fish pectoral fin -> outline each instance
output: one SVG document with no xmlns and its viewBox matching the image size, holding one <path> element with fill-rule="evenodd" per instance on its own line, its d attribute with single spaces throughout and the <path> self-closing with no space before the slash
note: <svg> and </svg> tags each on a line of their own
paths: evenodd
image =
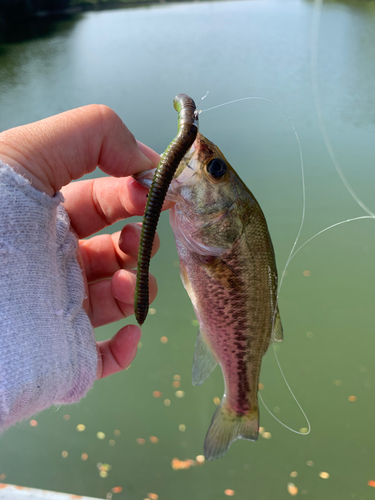
<svg viewBox="0 0 375 500">
<path fill-rule="evenodd" d="M 276 314 L 274 322 L 274 326 L 272 334 L 271 341 L 275 342 L 279 342 L 283 341 L 283 329 L 280 317 L 279 309 L 277 308 Z"/>
<path fill-rule="evenodd" d="M 207 433 L 204 444 L 204 455 L 207 460 L 213 460 L 221 457 L 229 448 L 232 442 L 238 439 L 246 439 L 254 441 L 257 439 L 259 431 L 259 412 L 257 408 L 244 415 L 239 415 L 229 410 L 225 402 L 224 396 L 222 402 L 215 412 L 212 419 L 211 424 Z"/>
<path fill-rule="evenodd" d="M 198 386 L 202 384 L 209 376 L 217 365 L 217 362 L 212 353 L 209 347 L 203 337 L 202 333 L 199 330 L 196 342 L 193 362 L 192 373 L 192 383 L 194 386 Z"/>
</svg>

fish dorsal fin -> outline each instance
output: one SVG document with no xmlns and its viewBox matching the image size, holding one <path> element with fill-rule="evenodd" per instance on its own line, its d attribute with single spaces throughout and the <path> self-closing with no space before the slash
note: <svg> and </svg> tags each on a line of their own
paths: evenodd
<svg viewBox="0 0 375 500">
<path fill-rule="evenodd" d="M 271 341 L 275 342 L 279 342 L 283 341 L 283 330 L 280 317 L 279 309 L 277 308 L 276 314 L 274 322 L 274 326 L 272 334 Z"/>
<path fill-rule="evenodd" d="M 195 350 L 193 362 L 192 375 L 192 383 L 194 386 L 198 386 L 202 384 L 209 376 L 217 365 L 217 361 L 214 357 L 201 332 L 199 330 L 195 346 Z"/>
</svg>

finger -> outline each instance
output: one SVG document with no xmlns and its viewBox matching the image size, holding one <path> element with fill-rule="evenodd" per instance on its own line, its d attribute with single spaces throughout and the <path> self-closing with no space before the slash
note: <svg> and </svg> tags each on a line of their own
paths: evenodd
<svg viewBox="0 0 375 500">
<path fill-rule="evenodd" d="M 116 113 L 109 107 L 102 105 L 90 105 L 68 111 L 34 123 L 11 129 L 0 134 L 0 157 L 6 163 L 24 175 L 38 188 L 52 195 L 64 186 L 88 173 L 94 171 L 97 165 L 106 173 L 115 177 L 129 176 L 140 171 L 149 169 L 156 166 L 140 149 L 134 137 Z"/>
<path fill-rule="evenodd" d="M 139 141 L 137 141 L 138 146 L 141 151 L 146 157 L 150 159 L 150 161 L 157 166 L 160 160 L 160 155 L 153 150 L 151 148 L 144 144 Z"/>
<path fill-rule="evenodd" d="M 128 177 L 123 179 L 107 178 L 103 178 L 81 181 L 73 183 L 63 188 L 62 191 L 65 198 L 64 206 L 70 218 L 72 226 L 80 238 L 86 237 L 120 220 L 136 215 L 143 215 L 148 191 L 132 178 Z M 174 204 L 166 201 L 163 206 L 163 210 L 170 208 Z"/>
<path fill-rule="evenodd" d="M 134 295 L 136 283 L 136 272 L 121 270 L 114 274 L 112 280 L 104 280 L 93 283 L 89 285 L 89 291 L 90 305 L 88 313 L 91 322 L 94 328 L 117 321 L 134 314 Z M 149 274 L 149 283 L 150 303 L 154 300 L 157 294 L 157 283 L 155 277 Z"/>
<path fill-rule="evenodd" d="M 97 379 L 103 378 L 125 369 L 129 367 L 136 355 L 138 343 L 141 337 L 141 331 L 139 327 L 134 325 L 129 325 L 119 330 L 119 332 L 112 338 L 102 342 L 97 342 L 98 360 L 97 375 Z"/>
<path fill-rule="evenodd" d="M 88 283 L 112 277 L 119 269 L 124 269 L 129 270 L 137 267 L 137 260 L 141 229 L 141 223 L 133 223 L 125 226 L 121 232 L 117 232 L 111 235 L 101 235 L 95 236 L 87 240 L 82 240 L 79 242 L 82 259 Z M 159 237 L 156 233 L 151 256 L 154 256 L 160 247 L 160 241 Z"/>
</svg>

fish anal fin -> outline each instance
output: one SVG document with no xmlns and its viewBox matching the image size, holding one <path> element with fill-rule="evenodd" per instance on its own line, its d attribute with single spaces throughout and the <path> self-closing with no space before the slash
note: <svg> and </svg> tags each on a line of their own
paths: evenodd
<svg viewBox="0 0 375 500">
<path fill-rule="evenodd" d="M 275 342 L 279 342 L 283 341 L 283 329 L 280 317 L 279 309 L 277 307 L 276 315 L 274 321 L 274 326 L 272 334 L 271 341 Z"/>
<path fill-rule="evenodd" d="M 199 330 L 196 342 L 193 362 L 192 375 L 192 382 L 194 386 L 201 385 L 209 376 L 217 365 L 217 362 L 213 355 L 202 334 Z"/>
<path fill-rule="evenodd" d="M 212 419 L 211 424 L 207 433 L 204 444 L 204 455 L 207 460 L 213 460 L 219 458 L 226 453 L 232 442 L 238 439 L 257 440 L 259 431 L 259 410 L 255 409 L 243 415 L 239 415 L 231 411 L 225 403 L 225 397 L 222 402 L 215 412 Z"/>
</svg>

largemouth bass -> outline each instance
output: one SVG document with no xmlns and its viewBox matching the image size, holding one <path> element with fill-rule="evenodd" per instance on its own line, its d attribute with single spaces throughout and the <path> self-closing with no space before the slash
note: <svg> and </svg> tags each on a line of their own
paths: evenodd
<svg viewBox="0 0 375 500">
<path fill-rule="evenodd" d="M 281 341 L 283 337 L 281 322 L 277 306 L 277 272 L 273 247 L 263 212 L 253 195 L 235 172 L 217 146 L 198 133 L 196 140 L 179 165 L 168 191 L 167 198 L 176 202 L 170 213 L 170 221 L 174 234 L 180 261 L 181 278 L 192 302 L 200 328 L 197 338 L 193 364 L 193 385 L 201 385 L 219 363 L 226 385 L 221 403 L 216 410 L 205 439 L 204 452 L 206 459 L 216 459 L 224 454 L 235 439 L 257 440 L 259 428 L 258 386 L 262 358 L 272 341 Z M 142 173 L 135 178 L 146 186 L 148 173 Z"/>
</svg>

